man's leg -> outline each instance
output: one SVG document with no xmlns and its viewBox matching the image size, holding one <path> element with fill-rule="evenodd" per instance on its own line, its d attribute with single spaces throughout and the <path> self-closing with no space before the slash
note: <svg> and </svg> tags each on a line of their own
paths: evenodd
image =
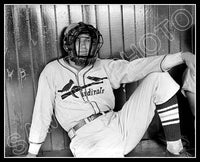
<svg viewBox="0 0 200 162">
<path fill-rule="evenodd" d="M 167 143 L 167 150 L 172 153 L 178 155 L 179 153 L 183 148 L 181 140 L 181 135 L 180 124 L 178 107 L 178 103 L 176 95 L 175 95 L 167 101 L 165 103 L 156 105 L 156 110 L 161 120 L 161 125 L 162 123 L 163 128 Z"/>
<path fill-rule="evenodd" d="M 125 149 L 124 153 L 126 154 L 132 150 L 139 142 L 143 136 L 149 125 L 154 115 L 155 108 L 160 108 L 164 105 L 166 108 L 165 102 L 173 100 L 172 105 L 174 105 L 174 100 L 173 96 L 176 94 L 179 89 L 179 85 L 174 81 L 168 73 L 163 73 L 157 72 L 159 73 L 151 73 L 145 78 L 143 80 L 119 112 L 120 124 L 121 129 L 124 136 L 125 145 Z M 175 153 L 179 152 L 182 147 L 180 132 L 180 127 L 174 122 L 174 131 L 168 131 L 166 135 L 167 139 L 171 139 L 173 136 L 172 142 L 170 141 L 167 143 L 174 146 L 172 151 L 171 147 L 167 146 L 167 149 L 172 152 Z M 172 127 L 173 123 L 169 126 Z M 176 118 L 178 117 L 176 112 Z"/>
</svg>

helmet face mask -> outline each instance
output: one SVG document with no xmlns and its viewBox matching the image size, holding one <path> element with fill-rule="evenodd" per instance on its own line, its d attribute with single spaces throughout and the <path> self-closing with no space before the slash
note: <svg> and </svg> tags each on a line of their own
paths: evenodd
<svg viewBox="0 0 200 162">
<path fill-rule="evenodd" d="M 94 64 L 97 58 L 99 50 L 101 47 L 103 43 L 103 39 L 102 36 L 98 30 L 96 29 L 91 25 L 85 24 L 81 22 L 73 26 L 71 30 L 70 28 L 69 31 L 67 27 L 65 34 L 64 32 L 64 37 L 63 41 L 64 45 L 64 48 L 68 55 L 67 54 L 67 59 L 69 59 L 74 62 L 76 63 L 74 64 L 81 66 L 85 66 L 89 65 Z M 81 40 L 81 39 L 85 39 L 87 47 L 84 48 L 86 48 L 84 52 L 87 52 L 87 55 L 82 55 Z M 86 37 L 88 38 L 83 38 Z"/>
<path fill-rule="evenodd" d="M 78 57 L 82 58 L 81 57 L 85 58 L 86 57 L 90 57 L 90 52 L 92 47 L 93 49 L 92 44 L 92 42 L 91 37 L 87 34 L 80 34 L 76 40 L 75 43 L 75 45 L 77 57 Z"/>
</svg>

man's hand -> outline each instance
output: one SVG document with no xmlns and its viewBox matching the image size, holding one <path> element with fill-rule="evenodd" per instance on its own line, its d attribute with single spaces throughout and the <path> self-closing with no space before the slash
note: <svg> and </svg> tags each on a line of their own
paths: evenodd
<svg viewBox="0 0 200 162">
<path fill-rule="evenodd" d="M 182 54 L 182 58 L 188 67 L 191 71 L 194 76 L 195 74 L 195 55 L 190 52 L 183 52 Z"/>
<path fill-rule="evenodd" d="M 38 155 L 29 153 L 25 156 L 27 157 L 30 158 L 34 158 Z"/>
</svg>

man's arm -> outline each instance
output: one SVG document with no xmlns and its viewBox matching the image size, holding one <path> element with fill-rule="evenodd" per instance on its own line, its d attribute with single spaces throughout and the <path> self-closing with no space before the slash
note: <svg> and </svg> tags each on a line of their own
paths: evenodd
<svg viewBox="0 0 200 162">
<path fill-rule="evenodd" d="M 174 54 L 169 54 L 158 56 L 154 56 L 142 58 L 139 58 L 129 62 L 125 60 L 118 60 L 114 61 L 114 60 L 105 61 L 104 63 L 104 67 L 113 88 L 119 88 L 120 84 L 123 83 L 127 83 L 135 81 L 142 79 L 147 75 L 153 72 L 156 72 L 167 71 L 177 65 L 185 63 L 191 68 L 194 70 L 195 64 L 194 54 L 187 52 L 179 52 Z"/>
<path fill-rule="evenodd" d="M 178 52 L 180 53 L 170 54 L 166 55 L 163 60 L 161 64 L 161 68 L 165 71 L 169 70 L 170 69 L 175 66 L 185 63 L 186 63 L 186 64 L 191 70 L 195 75 L 195 55 L 189 52 Z"/>
<path fill-rule="evenodd" d="M 33 113 L 32 117 L 32 121 L 29 136 L 29 146 L 28 153 L 27 157 L 33 157 L 37 155 L 41 146 L 45 140 L 51 121 L 53 112 L 54 101 L 55 97 L 52 75 L 51 69 L 47 68 L 45 69 L 44 69 L 40 76 L 38 86 Z"/>
</svg>

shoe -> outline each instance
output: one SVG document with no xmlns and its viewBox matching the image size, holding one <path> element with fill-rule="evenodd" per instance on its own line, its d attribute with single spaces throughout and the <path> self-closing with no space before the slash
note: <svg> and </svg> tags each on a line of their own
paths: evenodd
<svg viewBox="0 0 200 162">
<path fill-rule="evenodd" d="M 166 153 L 165 156 L 168 157 L 193 157 L 191 154 L 186 151 L 186 149 L 182 149 L 179 154 L 179 155 L 174 154 L 170 152 L 167 150 L 166 149 Z"/>
<path fill-rule="evenodd" d="M 155 140 L 160 144 L 161 144 L 165 146 L 167 146 L 167 142 L 164 136 L 157 136 Z M 182 136 L 181 139 L 183 146 L 184 147 L 188 149 L 189 147 L 190 149 L 190 143 L 186 136 Z"/>
</svg>

